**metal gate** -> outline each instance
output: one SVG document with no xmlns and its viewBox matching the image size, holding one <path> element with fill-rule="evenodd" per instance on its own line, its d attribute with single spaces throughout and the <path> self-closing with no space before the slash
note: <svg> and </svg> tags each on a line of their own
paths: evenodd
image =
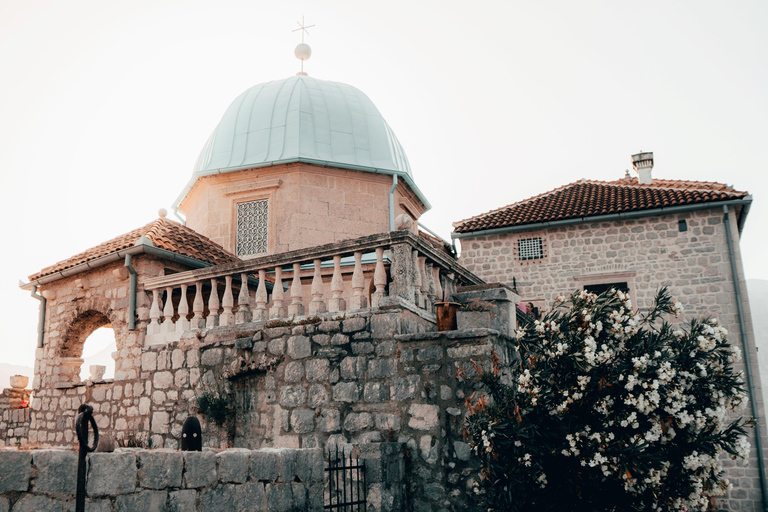
<svg viewBox="0 0 768 512">
<path fill-rule="evenodd" d="M 328 493 L 326 497 L 324 509 L 346 512 L 353 512 L 366 511 L 366 484 L 364 463 L 360 462 L 359 457 L 352 458 L 351 452 L 345 456 L 343 447 L 340 452 L 337 445 L 335 451 L 329 447 L 328 454 L 328 465 L 325 469 L 327 476 L 327 487 Z"/>
</svg>

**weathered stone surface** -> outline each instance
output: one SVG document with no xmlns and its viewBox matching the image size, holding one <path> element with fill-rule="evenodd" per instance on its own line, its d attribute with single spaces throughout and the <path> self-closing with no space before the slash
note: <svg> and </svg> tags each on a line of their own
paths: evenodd
<svg viewBox="0 0 768 512">
<path fill-rule="evenodd" d="M 356 402 L 359 400 L 360 392 L 360 388 L 358 382 L 342 382 L 333 386 L 333 397 L 334 401 L 347 402 Z"/>
<path fill-rule="evenodd" d="M 256 511 L 266 510 L 267 503 L 265 490 L 263 482 L 249 482 L 235 487 L 234 498 L 234 510 L 241 511 L 251 510 Z"/>
<path fill-rule="evenodd" d="M 340 330 L 341 326 L 341 321 L 323 321 L 318 326 L 318 330 L 325 333 L 335 332 Z"/>
<path fill-rule="evenodd" d="M 323 382 L 328 380 L 330 373 L 330 362 L 326 359 L 313 359 L 305 363 L 306 369 L 306 377 L 308 382 Z"/>
<path fill-rule="evenodd" d="M 152 419 L 152 424 L 151 429 L 153 433 L 169 433 L 169 413 L 163 411 L 153 412 Z"/>
<path fill-rule="evenodd" d="M 311 407 L 317 407 L 324 404 L 328 402 L 329 396 L 328 392 L 325 386 L 318 384 L 314 384 L 309 387 L 308 393 L 307 404 Z"/>
<path fill-rule="evenodd" d="M 329 346 L 331 337 L 329 335 L 325 334 L 317 334 L 312 337 L 313 341 L 318 344 L 322 346 Z"/>
<path fill-rule="evenodd" d="M 305 449 L 297 451 L 297 467 L 296 471 L 298 479 L 303 483 L 316 482 L 324 482 L 324 461 L 322 449 L 318 448 L 316 449 Z"/>
<path fill-rule="evenodd" d="M 363 397 L 364 395 L 364 401 L 370 403 L 381 402 L 386 400 L 387 387 L 384 383 L 380 382 L 366 382 L 364 388 Z"/>
<path fill-rule="evenodd" d="M 278 475 L 277 458 L 277 453 L 273 451 L 255 451 L 251 453 L 251 479 L 258 481 L 275 481 Z"/>
<path fill-rule="evenodd" d="M 297 433 L 302 434 L 314 431 L 314 411 L 307 409 L 296 409 L 292 411 L 290 421 L 292 430 Z"/>
<path fill-rule="evenodd" d="M 75 493 L 77 484 L 78 453 L 72 451 L 56 450 L 40 450 L 32 452 L 33 464 L 37 467 L 38 475 L 34 489 L 35 493 Z"/>
<path fill-rule="evenodd" d="M 396 378 L 392 380 L 392 384 L 390 387 L 390 399 L 397 401 L 401 401 L 413 399 L 417 396 L 418 388 L 420 384 L 420 377 L 417 375 L 411 375 L 401 378 Z"/>
<path fill-rule="evenodd" d="M 10 508 L 10 505 L 8 501 L 5 497 L 0 497 L 0 512 L 9 512 Z"/>
<path fill-rule="evenodd" d="M 335 432 L 340 430 L 340 411 L 335 409 L 323 409 L 323 410 L 318 420 L 318 427 L 321 432 Z"/>
<path fill-rule="evenodd" d="M 287 512 L 291 510 L 292 506 L 292 490 L 290 484 L 276 484 L 272 483 L 265 486 L 267 498 L 267 508 L 269 511 L 282 512 Z"/>
<path fill-rule="evenodd" d="M 86 499 L 85 506 L 85 512 L 112 512 L 112 502 L 108 497 L 103 499 Z M 0 506 L 0 512 L 2 512 L 2 508 Z"/>
<path fill-rule="evenodd" d="M 136 456 L 132 453 L 91 453 L 88 457 L 88 471 L 86 489 L 87 495 L 92 496 L 129 494 L 135 491 L 137 477 Z"/>
<path fill-rule="evenodd" d="M 229 449 L 217 454 L 218 462 L 218 467 L 219 481 L 223 482 L 242 483 L 247 481 L 249 473 L 250 457 L 250 451 L 242 449 Z"/>
<path fill-rule="evenodd" d="M 408 411 L 410 417 L 408 425 L 412 428 L 419 430 L 431 430 L 437 428 L 439 425 L 439 406 L 427 404 L 410 404 Z"/>
<path fill-rule="evenodd" d="M 275 355 L 283 355 L 285 351 L 285 340 L 282 338 L 277 338 L 271 340 L 268 344 L 268 352 Z"/>
<path fill-rule="evenodd" d="M 187 512 L 196 510 L 196 506 L 197 494 L 195 490 L 191 489 L 184 490 L 174 491 L 168 493 L 168 512 Z"/>
<path fill-rule="evenodd" d="M 344 429 L 351 432 L 357 432 L 369 428 L 373 425 L 373 419 L 370 413 L 364 412 L 360 413 L 348 413 L 344 420 Z"/>
<path fill-rule="evenodd" d="M 235 494 L 234 489 L 235 485 L 230 484 L 216 486 L 213 488 L 208 488 L 201 491 L 200 496 L 201 510 L 208 512 L 230 512 L 234 510 L 234 498 Z"/>
<path fill-rule="evenodd" d="M 485 355 L 489 356 L 491 354 L 492 346 L 488 344 L 477 345 L 474 344 L 470 345 L 465 345 L 447 348 L 447 356 L 454 359 L 460 359 L 481 356 Z"/>
<path fill-rule="evenodd" d="M 253 348 L 254 344 L 253 337 L 247 336 L 249 337 L 237 338 L 235 342 L 235 348 L 239 350 L 249 350 Z"/>
<path fill-rule="evenodd" d="M 264 328 L 262 333 L 269 338 L 276 338 L 284 336 L 290 333 L 290 329 L 287 327 L 275 327 L 271 328 Z"/>
<path fill-rule="evenodd" d="M 287 339 L 287 355 L 293 359 L 301 359 L 309 357 L 312 355 L 310 338 L 303 336 L 293 336 Z"/>
<path fill-rule="evenodd" d="M 354 357 L 350 356 L 343 359 L 339 367 L 340 375 L 341 379 L 359 379 L 365 377 L 366 361 L 366 357 Z"/>
<path fill-rule="evenodd" d="M 464 461 L 468 461 L 471 456 L 471 448 L 469 444 L 461 441 L 454 441 L 453 444 L 454 450 L 458 459 Z"/>
<path fill-rule="evenodd" d="M 363 330 L 366 326 L 366 319 L 362 317 L 357 317 L 353 318 L 348 318 L 343 321 L 343 327 L 342 332 L 347 333 L 347 334 L 352 333 Z"/>
<path fill-rule="evenodd" d="M 13 512 L 68 512 L 74 510 L 74 499 L 67 502 L 61 500 L 47 497 L 29 494 L 25 494 L 17 501 L 13 508 Z"/>
<path fill-rule="evenodd" d="M 280 449 L 278 452 L 278 482 L 288 482 L 293 481 L 296 471 L 296 462 L 297 460 L 296 455 L 297 451 L 292 449 Z"/>
<path fill-rule="evenodd" d="M 419 349 L 417 353 L 417 360 L 421 362 L 428 361 L 438 360 L 442 358 L 443 354 L 443 350 L 442 346 L 438 345 L 433 345 Z"/>
<path fill-rule="evenodd" d="M 170 487 L 181 487 L 184 460 L 181 452 L 166 450 L 149 450 L 137 452 L 138 464 L 138 479 L 140 487 L 151 489 L 164 489 Z"/>
<path fill-rule="evenodd" d="M 223 350 L 220 348 L 210 348 L 203 351 L 201 358 L 201 364 L 204 366 L 214 366 L 220 364 L 223 360 Z"/>
<path fill-rule="evenodd" d="M 397 368 L 397 361 L 394 359 L 373 359 L 368 362 L 368 370 L 367 377 L 370 379 L 383 379 L 391 377 L 395 375 Z"/>
<path fill-rule="evenodd" d="M 280 396 L 279 401 L 282 406 L 287 407 L 296 407 L 302 405 L 306 402 L 307 391 L 303 386 L 297 385 L 289 385 L 280 387 Z"/>
<path fill-rule="evenodd" d="M 184 482 L 186 488 L 198 488 L 213 484 L 217 480 L 216 465 L 216 457 L 214 453 L 205 451 L 199 452 L 190 451 L 188 452 L 183 452 L 184 462 Z"/>
<path fill-rule="evenodd" d="M 429 464 L 433 464 L 437 461 L 438 455 L 438 445 L 437 440 L 433 439 L 432 435 L 425 435 L 420 438 L 419 448 L 423 459 Z"/>
<path fill-rule="evenodd" d="M 154 387 L 158 389 L 167 389 L 171 387 L 173 383 L 173 373 L 166 371 L 162 371 L 155 373 L 153 381 Z"/>
<path fill-rule="evenodd" d="M 374 353 L 374 347 L 372 343 L 368 342 L 352 342 L 351 347 L 353 354 L 358 355 L 366 355 Z"/>
<path fill-rule="evenodd" d="M 337 333 L 332 336 L 331 341 L 331 345 L 339 346 L 340 345 L 344 345 L 348 343 L 349 343 L 349 336 L 339 333 Z"/>
<path fill-rule="evenodd" d="M 375 425 L 377 430 L 388 431 L 395 431 L 400 430 L 400 414 L 380 413 L 375 413 Z"/>
<path fill-rule="evenodd" d="M 288 382 L 294 383 L 302 380 L 304 375 L 304 367 L 302 361 L 293 361 L 286 364 L 285 368 L 284 377 L 285 381 Z"/>
<path fill-rule="evenodd" d="M 115 500 L 117 512 L 154 511 L 166 511 L 167 491 L 153 490 L 147 490 L 138 492 L 134 494 L 119 496 Z"/>
<path fill-rule="evenodd" d="M 26 491 L 28 488 L 32 462 L 32 455 L 28 452 L 11 452 L 2 453 L 2 464 L 0 464 L 0 492 L 13 491 Z"/>
</svg>

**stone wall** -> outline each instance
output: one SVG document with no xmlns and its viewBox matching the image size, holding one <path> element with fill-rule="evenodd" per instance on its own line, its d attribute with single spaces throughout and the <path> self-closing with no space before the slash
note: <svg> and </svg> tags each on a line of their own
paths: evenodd
<svg viewBox="0 0 768 512">
<path fill-rule="evenodd" d="M 0 446 L 25 446 L 28 442 L 28 438 L 30 419 L 30 408 L 24 408 L 22 409 L 4 409 L 0 410 Z"/>
<path fill-rule="evenodd" d="M 233 449 L 220 452 L 182 452 L 167 450 L 122 449 L 112 453 L 92 453 L 87 456 L 86 510 L 103 512 L 114 511 L 219 511 L 246 510 L 278 512 L 323 510 L 323 488 L 324 472 L 323 457 L 320 450 L 255 450 Z M 36 450 L 32 451 L 0 451 L 0 512 L 74 511 L 77 480 L 78 455 L 75 451 L 57 450 Z"/>
<path fill-rule="evenodd" d="M 319 448 L 399 441 L 404 445 L 408 470 L 406 495 L 423 510 L 461 510 L 471 499 L 472 482 L 477 468 L 462 434 L 466 398 L 475 390 L 475 384 L 456 378 L 459 366 L 471 370 L 471 359 L 487 365 L 492 349 L 507 362 L 512 351 L 510 338 L 490 329 L 436 332 L 432 322 L 405 308 L 391 305 L 350 317 L 341 317 L 307 325 L 264 328 L 257 323 L 187 332 L 179 342 L 142 348 L 136 378 L 97 383 L 85 383 L 45 390 L 44 396 L 33 398 L 28 440 L 40 446 L 74 445 L 74 413 L 82 402 L 92 405 L 99 431 L 116 439 L 118 445 L 178 449 L 182 425 L 189 414 L 197 414 L 203 425 L 204 445 L 211 448 Z M 225 425 L 218 426 L 197 411 L 197 397 L 206 390 L 225 398 L 229 411 Z"/>
<path fill-rule="evenodd" d="M 532 302 L 545 311 L 550 309 L 557 296 L 566 297 L 576 290 L 592 284 L 627 282 L 633 305 L 642 309 L 650 306 L 657 290 L 664 285 L 670 288 L 671 294 L 685 306 L 684 320 L 705 316 L 716 317 L 728 331 L 730 342 L 742 348 L 735 294 L 722 209 L 713 209 L 669 215 L 652 216 L 633 219 L 559 226 L 536 230 L 481 236 L 461 239 L 460 263 L 483 279 L 500 281 L 510 286 L 514 284 L 523 301 Z M 732 510 L 757 510 L 761 501 L 754 436 L 751 437 L 752 450 L 748 468 L 729 468 L 728 475 L 739 488 L 730 493 Z M 761 426 L 766 424 L 752 322 L 739 251 L 739 237 L 735 213 L 732 208 L 729 216 L 739 275 L 746 326 L 745 336 L 749 347 Z M 518 240 L 541 237 L 544 255 L 542 259 L 520 260 L 517 254 Z M 768 436 L 763 428 L 763 446 L 768 447 Z M 684 219 L 688 231 L 681 231 L 678 224 Z M 732 461 L 724 460 L 725 465 L 733 465 Z"/>
</svg>

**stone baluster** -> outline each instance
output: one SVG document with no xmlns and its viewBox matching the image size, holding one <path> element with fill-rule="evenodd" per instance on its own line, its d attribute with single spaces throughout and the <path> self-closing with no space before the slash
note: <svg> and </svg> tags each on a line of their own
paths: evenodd
<svg viewBox="0 0 768 512">
<path fill-rule="evenodd" d="M 248 275 L 244 273 L 240 275 L 241 285 L 238 297 L 238 309 L 235 318 L 235 323 L 240 324 L 252 321 L 251 304 L 251 299 L 248 287 Z"/>
<path fill-rule="evenodd" d="M 433 273 L 433 280 L 435 289 L 435 293 L 436 301 L 440 302 L 445 300 L 444 293 L 441 285 L 440 274 L 440 269 L 438 265 L 434 265 L 432 269 Z"/>
<path fill-rule="evenodd" d="M 311 287 L 312 299 L 309 306 L 309 314 L 313 316 L 326 312 L 327 308 L 323 298 L 323 283 L 321 275 L 321 259 L 314 259 L 314 273 Z"/>
<path fill-rule="evenodd" d="M 193 303 L 193 310 L 194 316 L 192 320 L 192 329 L 201 329 L 205 328 L 205 318 L 203 317 L 204 309 L 204 302 L 202 288 L 203 284 L 201 280 L 195 283 L 196 291 Z"/>
<path fill-rule="evenodd" d="M 255 302 L 256 306 L 253 315 L 253 321 L 266 321 L 268 316 L 267 313 L 266 305 L 268 301 L 268 296 L 266 286 L 266 269 L 259 269 L 259 281 L 255 296 Z"/>
<path fill-rule="evenodd" d="M 166 296 L 165 305 L 163 311 L 162 332 L 173 332 L 175 329 L 172 319 L 174 314 L 174 310 L 172 298 L 172 287 L 166 287 Z"/>
<path fill-rule="evenodd" d="M 340 264 L 341 256 L 336 254 L 334 257 L 334 270 L 331 283 L 331 287 L 332 297 L 329 304 L 329 311 L 334 312 L 342 311 L 346 310 L 346 303 L 342 296 L 343 296 L 344 286 L 342 277 Z"/>
<path fill-rule="evenodd" d="M 446 299 L 450 300 L 452 295 L 456 292 L 456 287 L 455 274 L 452 272 L 446 274 L 445 279 L 445 283 L 444 287 L 445 291 Z"/>
<path fill-rule="evenodd" d="M 272 296 L 272 306 L 270 310 L 270 318 L 274 319 L 279 318 L 285 318 L 286 312 L 283 305 L 284 299 L 284 292 L 282 282 L 282 268 L 278 266 L 275 269 L 275 281 Z"/>
<path fill-rule="evenodd" d="M 232 287 L 232 276 L 228 274 L 225 278 L 225 290 L 222 301 L 222 306 L 223 310 L 219 324 L 225 326 L 234 324 L 234 316 L 233 312 L 234 302 Z"/>
<path fill-rule="evenodd" d="M 190 323 L 187 317 L 189 313 L 189 309 L 187 297 L 188 284 L 181 284 L 181 295 L 178 308 L 179 318 L 176 323 L 176 330 L 180 332 L 184 332 L 190 330 Z"/>
<path fill-rule="evenodd" d="M 362 254 L 360 251 L 354 253 L 354 268 L 352 278 L 352 295 L 350 303 L 350 309 L 362 309 L 367 307 L 367 297 L 364 291 L 365 283 L 361 260 Z"/>
<path fill-rule="evenodd" d="M 384 247 L 380 247 L 376 249 L 376 263 L 373 278 L 375 289 L 371 299 L 371 307 L 379 307 L 379 302 L 385 295 L 385 289 L 387 282 L 387 277 L 383 259 Z"/>
<path fill-rule="evenodd" d="M 289 316 L 301 316 L 305 314 L 305 310 L 302 302 L 303 298 L 303 288 L 301 282 L 300 271 L 301 263 L 293 263 L 293 276 L 290 291 L 291 299 L 291 303 L 288 308 L 288 312 Z"/>
<path fill-rule="evenodd" d="M 412 260 L 413 277 L 414 299 L 414 304 L 418 307 L 423 307 L 422 292 L 422 275 L 419 268 L 419 254 L 417 250 L 413 250 L 412 253 L 413 262 Z"/>
<path fill-rule="evenodd" d="M 150 310 L 150 323 L 147 328 L 147 334 L 154 334 L 160 332 L 160 327 L 159 318 L 160 320 L 159 290 L 152 290 L 153 298 Z"/>
<path fill-rule="evenodd" d="M 220 307 L 220 303 L 218 294 L 217 281 L 214 277 L 211 280 L 211 287 L 208 304 L 209 313 L 207 318 L 206 325 L 207 328 L 216 327 L 219 323 L 219 316 L 218 312 Z"/>
<path fill-rule="evenodd" d="M 434 268 L 432 263 L 426 263 L 426 259 L 425 257 L 424 267 L 427 289 L 427 303 L 424 308 L 429 311 L 433 311 L 435 300 L 436 302 L 436 291 L 434 277 Z"/>
<path fill-rule="evenodd" d="M 415 293 L 413 275 L 413 259 L 411 246 L 407 244 L 398 244 L 391 247 L 392 259 L 390 266 L 391 279 L 390 286 L 390 297 L 395 296 L 413 304 L 415 300 Z"/>
</svg>

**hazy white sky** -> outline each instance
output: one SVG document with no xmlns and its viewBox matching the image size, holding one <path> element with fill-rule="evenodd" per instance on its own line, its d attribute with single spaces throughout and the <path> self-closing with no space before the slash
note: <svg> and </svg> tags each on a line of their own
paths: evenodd
<svg viewBox="0 0 768 512">
<path fill-rule="evenodd" d="M 38 303 L 17 287 L 18 280 L 66 257 L 153 220 L 161 207 L 169 208 L 190 177 L 197 155 L 229 103 L 250 85 L 294 75 L 300 65 L 292 53 L 301 36 L 291 32 L 302 15 L 315 26 L 306 40 L 314 51 L 305 68 L 311 76 L 355 85 L 369 96 L 392 127 L 408 154 L 415 180 L 434 207 L 421 220 L 447 238 L 451 223 L 583 178 L 609 180 L 619 178 L 630 165 L 630 155 L 641 150 L 655 152 L 654 177 L 728 182 L 755 196 L 742 241 L 747 278 L 768 279 L 763 259 L 766 248 L 765 153 L 768 136 L 768 3 L 761 1 L 602 1 L 390 1 L 134 0 L 130 2 L 0 0 L 0 215 L 5 219 L 0 264 L 0 363 L 33 364 Z"/>
</svg>

